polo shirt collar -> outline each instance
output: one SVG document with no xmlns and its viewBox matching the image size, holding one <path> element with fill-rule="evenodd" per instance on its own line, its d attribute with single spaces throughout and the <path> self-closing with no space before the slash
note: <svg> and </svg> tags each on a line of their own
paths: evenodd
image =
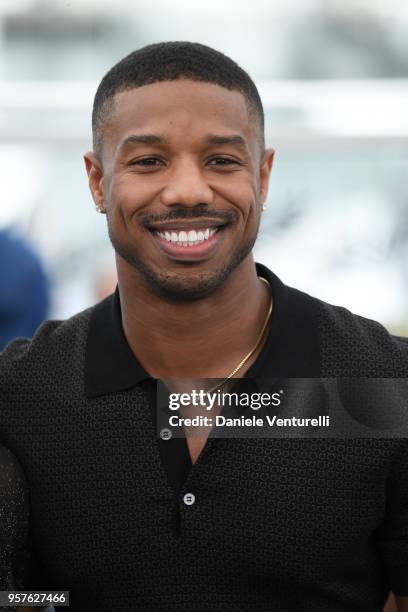
<svg viewBox="0 0 408 612">
<path fill-rule="evenodd" d="M 306 294 L 287 286 L 263 264 L 256 264 L 258 275 L 264 277 L 271 285 L 274 303 L 271 322 L 267 339 L 259 357 L 247 372 L 246 377 L 266 378 L 271 377 L 283 378 L 288 377 L 299 378 L 320 377 L 320 361 L 317 325 L 317 314 L 316 301 Z M 130 389 L 150 377 L 135 357 L 126 339 L 122 326 L 120 300 L 118 287 L 115 292 L 92 308 L 86 345 L 85 366 L 85 393 L 87 397 L 95 397 Z"/>
<path fill-rule="evenodd" d="M 86 346 L 85 365 L 85 396 L 94 397 L 128 389 L 150 377 L 144 369 L 134 355 L 126 339 L 122 325 L 119 291 L 117 286 L 115 292 L 99 303 L 93 308 L 90 320 Z"/>
</svg>

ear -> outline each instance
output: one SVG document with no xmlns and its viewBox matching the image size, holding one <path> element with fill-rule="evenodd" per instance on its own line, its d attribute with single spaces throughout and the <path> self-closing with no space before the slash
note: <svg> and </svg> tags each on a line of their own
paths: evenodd
<svg viewBox="0 0 408 612">
<path fill-rule="evenodd" d="M 106 212 L 104 206 L 104 196 L 103 173 L 102 164 L 93 152 L 89 152 L 84 155 L 84 159 L 86 170 L 88 177 L 89 187 L 94 201 L 97 208 L 100 212 Z"/>
<path fill-rule="evenodd" d="M 259 188 L 261 203 L 264 204 L 266 200 L 267 196 L 270 176 L 274 159 L 275 150 L 271 148 L 265 150 L 262 157 L 260 167 L 260 173 L 259 177 L 260 179 Z"/>
</svg>

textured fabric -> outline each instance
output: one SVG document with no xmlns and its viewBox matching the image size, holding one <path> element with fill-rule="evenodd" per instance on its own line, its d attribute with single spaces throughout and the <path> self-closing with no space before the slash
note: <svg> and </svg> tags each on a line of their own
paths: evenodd
<svg viewBox="0 0 408 612">
<path fill-rule="evenodd" d="M 334 307 L 318 300 L 319 314 L 319 334 L 321 349 L 321 375 L 333 377 L 378 377 L 383 378 L 406 377 L 408 369 L 408 338 L 391 338 L 385 328 L 376 322 L 353 314 L 344 308 L 340 307 Z"/>
<path fill-rule="evenodd" d="M 27 543 L 28 539 L 28 498 L 26 481 L 19 465 L 15 458 L 7 449 L 0 445 L 0 590 L 11 590 L 23 587 L 27 578 L 26 573 L 28 569 Z M 13 612 L 14 608 L 0 606 L 1 611 Z"/>
<path fill-rule="evenodd" d="M 85 368 L 88 331 L 99 305 L 63 322 L 45 323 L 32 341 L 14 341 L 0 357 L 0 384 L 1 394 L 0 439 L 18 458 L 29 481 L 35 551 L 33 585 L 71 591 L 71 610 L 211 611 L 330 612 L 381 611 L 391 586 L 397 594 L 408 595 L 408 457 L 406 440 L 366 439 L 210 439 L 179 493 L 175 494 L 163 465 L 146 394 L 138 384 L 110 392 L 101 390 L 92 397 L 86 394 Z M 270 376 L 282 375 L 285 347 L 290 346 L 306 364 L 312 360 L 316 376 L 408 377 L 408 351 L 406 341 L 393 338 L 379 325 L 286 287 L 269 273 L 277 308 L 271 330 L 274 353 L 268 342 L 258 361 Z M 318 347 L 295 343 L 303 328 L 312 329 Z M 197 500 L 190 507 L 184 504 L 183 495 L 193 492 Z"/>
</svg>

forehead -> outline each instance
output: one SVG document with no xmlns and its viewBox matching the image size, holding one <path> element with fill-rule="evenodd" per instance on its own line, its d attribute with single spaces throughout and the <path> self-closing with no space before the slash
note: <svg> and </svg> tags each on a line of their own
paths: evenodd
<svg viewBox="0 0 408 612">
<path fill-rule="evenodd" d="M 251 144 L 255 138 L 255 130 L 251 122 L 247 102 L 242 93 L 213 84 L 181 79 L 176 81 L 160 82 L 125 91 L 115 95 L 112 113 L 106 125 L 104 141 L 114 149 L 130 134 L 159 132 L 170 137 L 180 135 L 193 139 L 199 139 L 201 135 L 212 133 L 230 133 L 239 134 Z"/>
</svg>

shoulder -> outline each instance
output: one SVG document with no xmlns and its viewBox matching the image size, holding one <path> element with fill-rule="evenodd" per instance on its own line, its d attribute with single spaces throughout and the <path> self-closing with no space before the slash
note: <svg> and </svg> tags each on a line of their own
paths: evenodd
<svg viewBox="0 0 408 612">
<path fill-rule="evenodd" d="M 90 318 L 94 307 L 91 307 L 63 321 L 53 320 L 44 322 L 37 330 L 33 338 L 19 338 L 8 344 L 0 354 L 0 387 L 3 391 L 13 382 L 19 385 L 29 381 L 31 377 L 43 377 L 52 372 L 54 379 L 61 372 L 65 372 L 75 364 L 84 363 L 87 333 Z"/>
<path fill-rule="evenodd" d="M 408 377 L 408 338 L 392 335 L 383 325 L 378 322 L 355 314 L 343 307 L 330 304 L 316 298 L 311 298 L 314 302 L 320 347 L 322 375 L 329 376 Z"/>
</svg>

